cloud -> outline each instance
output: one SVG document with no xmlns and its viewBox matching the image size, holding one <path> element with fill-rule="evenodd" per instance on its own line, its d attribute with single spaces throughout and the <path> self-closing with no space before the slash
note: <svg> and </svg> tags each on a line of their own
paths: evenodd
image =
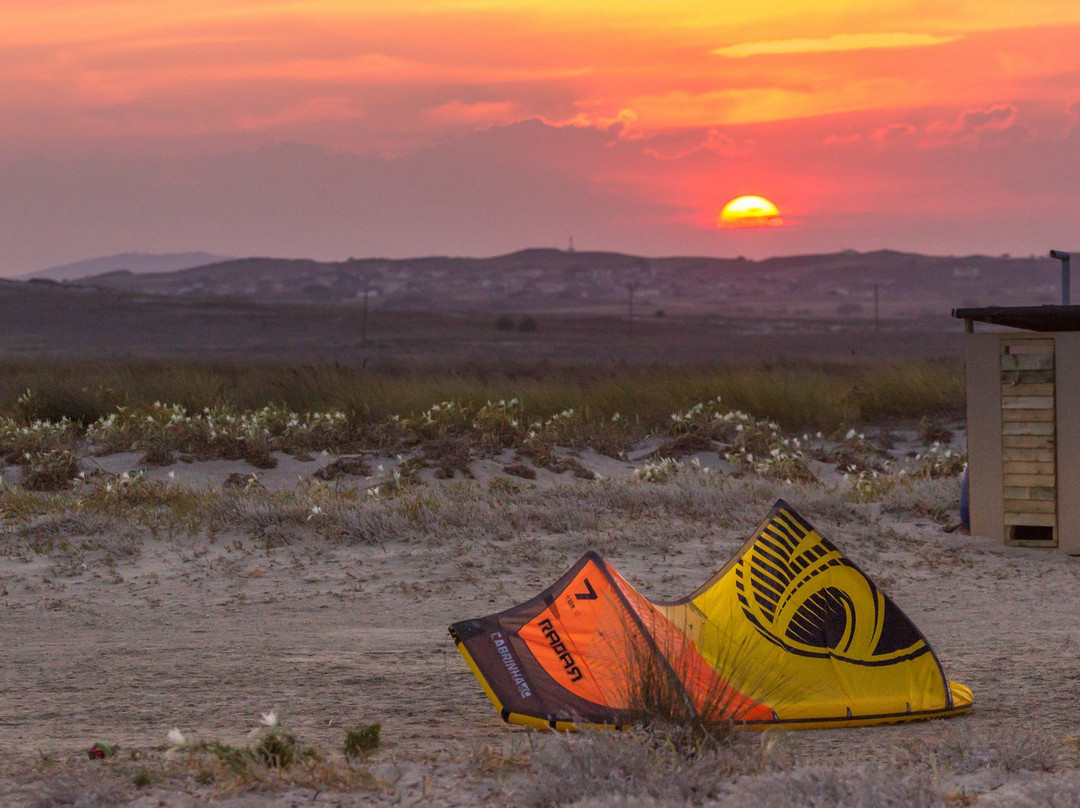
<svg viewBox="0 0 1080 808">
<path fill-rule="evenodd" d="M 984 109 L 968 110 L 962 113 L 953 129 L 960 134 L 973 134 L 992 129 L 1005 129 L 1011 127 L 1015 122 L 1017 114 L 1017 108 L 1010 104 L 1000 104 Z"/>
<path fill-rule="evenodd" d="M 897 142 L 915 133 L 916 129 L 913 125 L 906 123 L 895 123 L 879 128 L 870 135 L 870 139 L 880 144 L 887 144 Z"/>
<path fill-rule="evenodd" d="M 850 51 L 887 48 L 899 48 L 922 47 L 945 44 L 961 39 L 961 36 L 936 36 L 928 34 L 888 33 L 864 33 L 860 34 L 839 34 L 824 38 L 807 38 L 750 42 L 714 49 L 712 54 L 733 58 L 743 58 L 762 55 L 777 55 Z"/>
<path fill-rule="evenodd" d="M 644 148 L 644 154 L 657 159 L 666 161 L 681 160 L 700 152 L 706 152 L 726 158 L 745 158 L 751 155 L 754 150 L 754 143 L 752 139 L 740 139 L 720 129 L 709 128 L 702 139 L 702 133 L 696 128 L 673 133 L 665 133 L 649 137 Z"/>
<path fill-rule="evenodd" d="M 754 144 L 752 140 L 738 140 L 734 137 L 717 129 L 710 129 L 703 146 L 706 150 L 728 157 L 746 157 L 753 151 Z"/>
<path fill-rule="evenodd" d="M 430 109 L 430 116 L 435 120 L 443 122 L 483 124 L 498 123 L 507 123 L 513 120 L 517 111 L 516 105 L 512 102 L 486 102 L 466 103 L 459 100 L 454 100 Z"/>
<path fill-rule="evenodd" d="M 1018 111 L 1014 104 L 1002 103 L 983 108 L 969 109 L 962 111 L 953 122 L 939 121 L 929 124 L 926 128 L 926 137 L 920 145 L 928 147 L 937 147 L 961 143 L 977 144 L 999 142 L 1004 138 L 1011 140 L 1026 138 L 1030 133 L 1025 127 L 1016 126 Z"/>
</svg>

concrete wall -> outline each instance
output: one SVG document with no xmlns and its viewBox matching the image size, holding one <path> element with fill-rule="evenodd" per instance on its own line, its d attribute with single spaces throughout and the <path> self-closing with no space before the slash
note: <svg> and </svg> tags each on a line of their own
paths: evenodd
<svg viewBox="0 0 1080 808">
<path fill-rule="evenodd" d="M 970 334 L 966 339 L 967 439 L 968 455 L 969 501 L 972 534 L 1003 542 L 1007 539 L 1004 523 L 1000 343 L 1000 335 L 996 333 Z"/>
</svg>

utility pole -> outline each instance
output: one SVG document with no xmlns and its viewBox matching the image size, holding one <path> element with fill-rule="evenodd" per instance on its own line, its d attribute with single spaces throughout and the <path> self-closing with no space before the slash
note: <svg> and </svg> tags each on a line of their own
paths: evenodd
<svg viewBox="0 0 1080 808">
<path fill-rule="evenodd" d="M 634 293 L 639 284 L 635 280 L 626 284 L 628 292 L 628 331 L 633 334 L 633 309 Z"/>
<path fill-rule="evenodd" d="M 1071 253 L 1052 249 L 1049 254 L 1051 258 L 1055 259 L 1060 261 L 1062 266 L 1062 305 L 1070 305 L 1070 267 Z"/>
<path fill-rule="evenodd" d="M 367 345 L 368 315 L 369 308 L 368 303 L 370 283 L 369 273 L 365 272 L 363 278 L 363 304 L 362 327 L 362 350 L 366 355 Z"/>
</svg>

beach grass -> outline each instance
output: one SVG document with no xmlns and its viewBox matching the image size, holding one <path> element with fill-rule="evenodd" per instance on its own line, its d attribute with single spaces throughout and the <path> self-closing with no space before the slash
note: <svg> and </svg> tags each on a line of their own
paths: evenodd
<svg viewBox="0 0 1080 808">
<path fill-rule="evenodd" d="M 542 364 L 345 366 L 341 365 L 168 362 L 0 362 L 0 414 L 26 421 L 68 419 L 84 427 L 115 412 L 117 408 L 140 409 L 158 402 L 181 405 L 191 413 L 206 408 L 245 412 L 273 404 L 299 413 L 343 411 L 354 421 L 377 425 L 396 415 L 405 417 L 447 400 L 476 410 L 489 401 L 518 398 L 527 417 L 541 418 L 573 408 L 587 425 L 609 420 L 617 414 L 624 428 L 643 436 L 664 427 L 672 412 L 720 396 L 725 406 L 775 421 L 788 430 L 828 430 L 865 423 L 962 415 L 964 404 L 963 370 L 958 362 L 913 360 L 869 364 L 805 363 L 557 367 Z"/>
</svg>

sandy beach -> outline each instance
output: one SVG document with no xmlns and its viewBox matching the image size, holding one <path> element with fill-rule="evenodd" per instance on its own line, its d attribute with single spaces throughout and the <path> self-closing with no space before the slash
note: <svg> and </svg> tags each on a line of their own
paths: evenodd
<svg viewBox="0 0 1080 808">
<path fill-rule="evenodd" d="M 937 798 L 969 790 L 989 806 L 1003 788 L 1049 787 L 1073 773 L 1080 695 L 1080 657 L 1074 615 L 1080 607 L 1080 560 L 1055 551 L 1008 548 L 942 528 L 955 519 L 956 479 L 906 482 L 872 502 L 853 502 L 840 475 L 830 484 L 793 485 L 684 469 L 662 484 L 634 480 L 634 463 L 589 456 L 606 477 L 594 482 L 551 473 L 529 482 L 497 474 L 497 460 L 476 468 L 475 480 L 429 481 L 392 497 L 369 496 L 355 508 L 353 531 L 342 535 L 341 516 L 317 512 L 280 524 L 266 493 L 236 496 L 232 507 L 249 509 L 248 528 L 181 530 L 136 508 L 126 520 L 69 513 L 5 523 L 0 575 L 3 693 L 0 703 L 0 794 L 8 806 L 93 805 L 538 804 L 564 804 L 528 787 L 567 741 L 504 725 L 446 635 L 449 622 L 502 609 L 540 592 L 589 548 L 600 551 L 649 598 L 674 599 L 704 581 L 730 557 L 775 499 L 782 496 L 862 567 L 899 605 L 929 639 L 950 677 L 973 688 L 976 707 L 964 718 L 891 727 L 782 734 L 786 777 L 821 767 L 899 777 L 922 765 Z M 187 739 L 243 745 L 270 710 L 298 738 L 339 762 L 344 729 L 380 722 L 383 744 L 362 766 L 372 783 L 333 794 L 267 774 L 255 781 L 198 783 L 166 735 L 176 727 Z M 208 490 L 234 471 L 229 464 L 211 462 L 151 471 L 177 490 Z M 985 757 L 985 766 L 915 763 L 897 769 L 896 756 L 945 743 Z M 270 487 L 285 488 L 331 459 L 323 456 L 307 464 L 289 459 L 263 478 Z M 612 789 L 583 797 L 581 804 L 625 804 L 609 800 L 647 798 L 649 791 Z M 95 741 L 119 747 L 115 758 L 92 762 L 85 751 Z M 727 777 L 714 797 L 762 775 L 756 769 Z M 573 749 L 612 743 L 586 734 L 572 740 Z M 101 458 L 117 473 L 132 457 Z M 761 735 L 747 732 L 741 747 L 761 747 Z M 131 779 L 140 768 L 151 776 L 140 788 Z M 371 488 L 360 477 L 332 485 Z M 707 794 L 685 804 L 715 803 Z"/>
</svg>

